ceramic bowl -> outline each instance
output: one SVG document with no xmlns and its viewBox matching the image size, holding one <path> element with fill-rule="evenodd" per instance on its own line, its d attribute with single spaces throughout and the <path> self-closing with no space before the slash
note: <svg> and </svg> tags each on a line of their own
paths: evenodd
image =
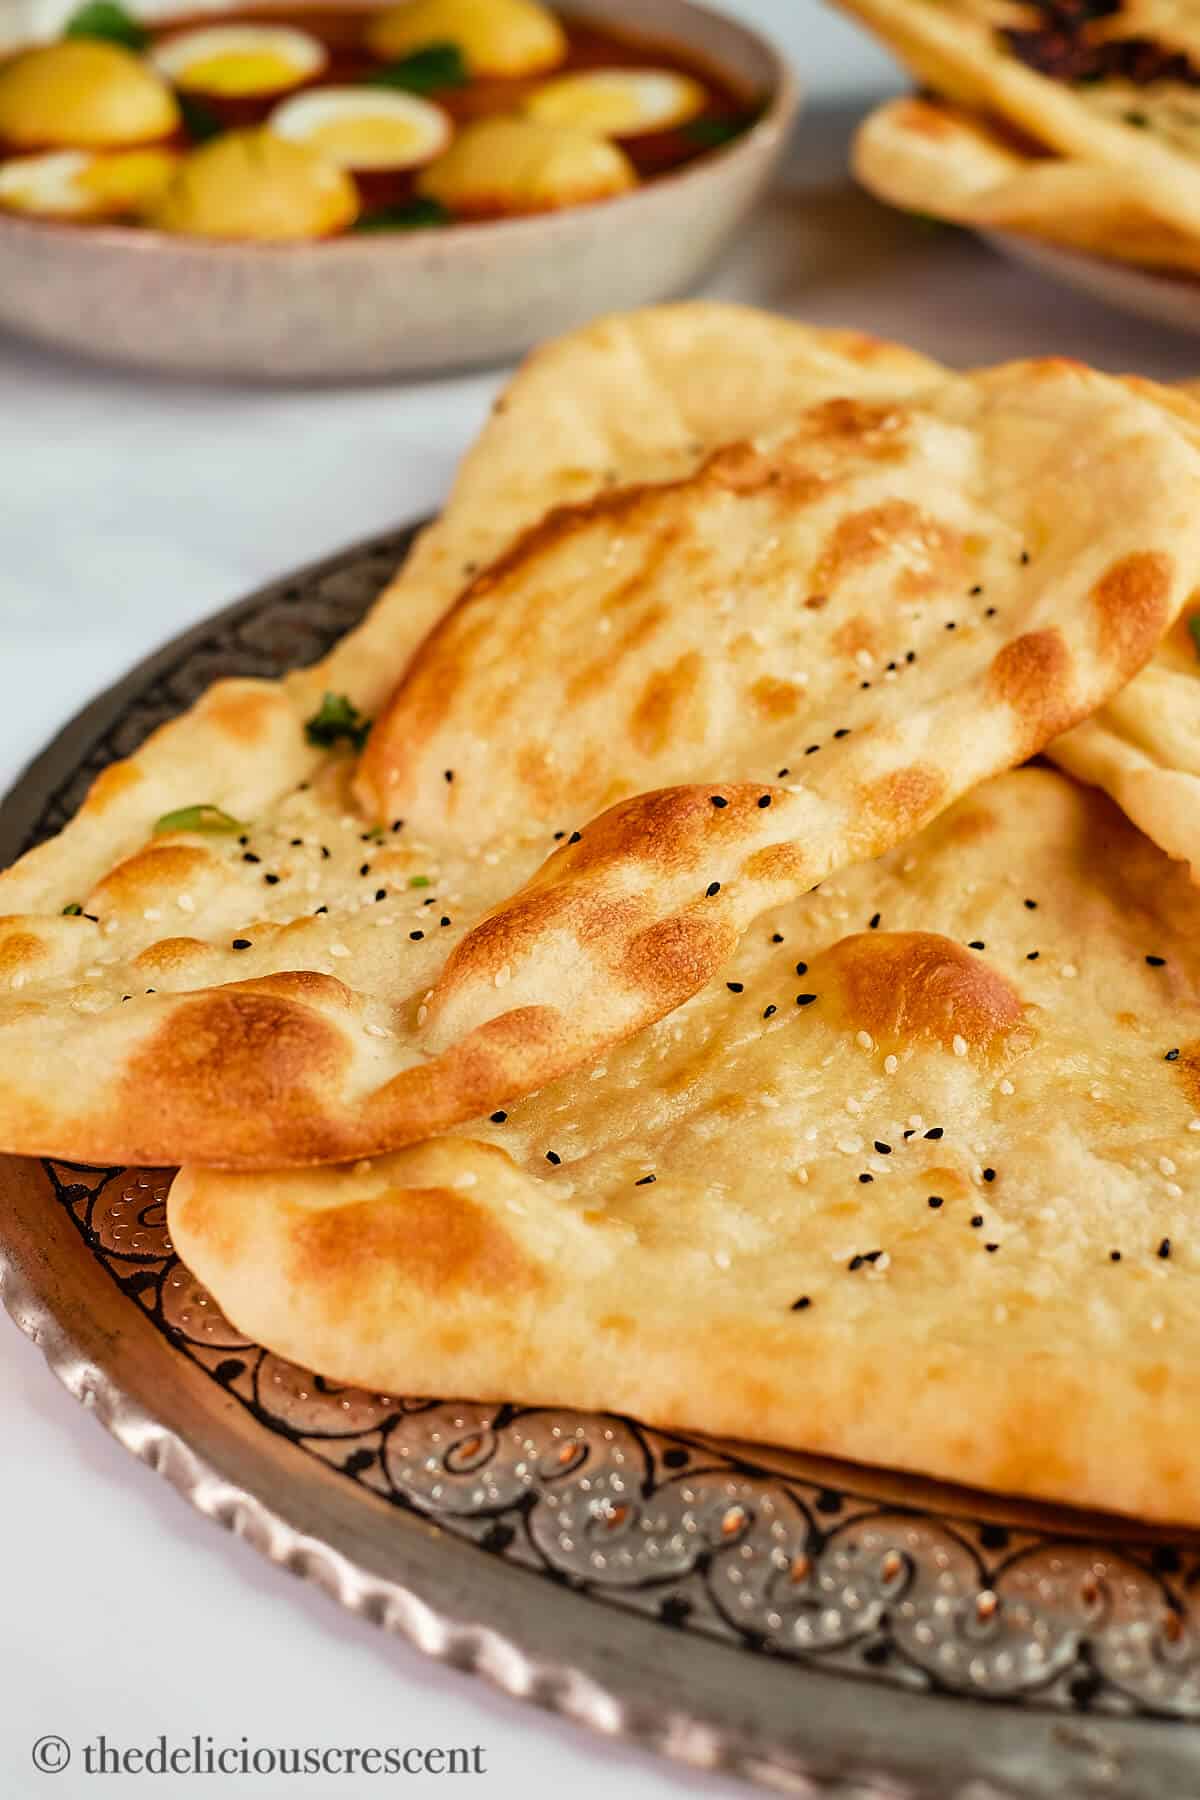
<svg viewBox="0 0 1200 1800">
<path fill-rule="evenodd" d="M 799 100 L 795 80 L 780 54 L 754 30 L 690 0 L 571 0 L 565 11 L 691 51 L 768 100 L 761 120 L 741 138 L 618 199 L 542 215 L 407 234 L 366 234 L 297 245 L 260 245 L 187 239 L 124 226 L 82 227 L 0 213 L 0 325 L 55 347 L 143 368 L 209 378 L 314 381 L 404 375 L 501 361 L 604 312 L 650 303 L 686 292 L 713 262 L 765 185 L 785 146 Z M 158 4 L 139 8 L 145 17 L 179 9 Z"/>
</svg>

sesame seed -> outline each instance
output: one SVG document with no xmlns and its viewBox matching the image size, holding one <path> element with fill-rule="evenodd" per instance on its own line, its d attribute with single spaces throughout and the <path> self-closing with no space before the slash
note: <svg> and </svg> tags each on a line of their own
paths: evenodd
<svg viewBox="0 0 1200 1800">
<path fill-rule="evenodd" d="M 968 1046 L 964 1037 L 960 1034 L 955 1034 L 952 1041 L 952 1045 L 953 1053 L 959 1057 L 966 1057 L 968 1050 Z"/>
<path fill-rule="evenodd" d="M 1163 1155 L 1158 1158 L 1158 1167 L 1161 1173 L 1168 1176 L 1176 1173 L 1176 1164 L 1169 1156 Z"/>
<path fill-rule="evenodd" d="M 330 945 L 329 950 L 331 955 L 338 958 L 348 958 L 351 954 L 351 950 L 343 943 L 337 942 Z"/>
<path fill-rule="evenodd" d="M 1178 1183 L 1171 1181 L 1166 1184 L 1165 1191 L 1168 1197 L 1174 1198 L 1178 1198 L 1182 1197 L 1183 1189 Z"/>
<path fill-rule="evenodd" d="M 856 1035 L 856 1043 L 862 1048 L 869 1051 L 874 1048 L 874 1041 L 870 1034 L 864 1030 L 859 1030 Z"/>
<path fill-rule="evenodd" d="M 894 1054 L 890 1054 L 885 1058 L 884 1065 L 885 1073 L 890 1075 L 895 1073 L 898 1068 L 898 1059 Z"/>
<path fill-rule="evenodd" d="M 999 1084 L 999 1091 L 1006 1096 L 1011 1096 L 1015 1091 L 1013 1083 L 1007 1078 L 1003 1078 Z"/>
<path fill-rule="evenodd" d="M 1061 966 L 1060 973 L 1064 979 L 1072 979 L 1076 977 L 1078 973 L 1078 969 L 1074 964 L 1066 963 Z"/>
<path fill-rule="evenodd" d="M 1200 1117 L 1196 1117 L 1189 1121 L 1187 1128 L 1189 1132 L 1200 1132 Z"/>
<path fill-rule="evenodd" d="M 730 1267 L 731 1261 L 729 1253 L 722 1249 L 713 1253 L 713 1261 L 716 1266 L 726 1271 Z"/>
<path fill-rule="evenodd" d="M 706 897 L 714 897 L 720 890 L 721 884 L 718 880 L 710 883 L 706 890 Z"/>
<path fill-rule="evenodd" d="M 367 1023 L 364 1027 L 366 1034 L 378 1038 L 390 1038 L 393 1034 L 385 1028 L 377 1024 L 371 1023 Z"/>
<path fill-rule="evenodd" d="M 195 902 L 191 895 L 185 893 L 177 896 L 177 905 L 179 909 L 185 913 L 190 914 L 195 912 Z"/>
</svg>

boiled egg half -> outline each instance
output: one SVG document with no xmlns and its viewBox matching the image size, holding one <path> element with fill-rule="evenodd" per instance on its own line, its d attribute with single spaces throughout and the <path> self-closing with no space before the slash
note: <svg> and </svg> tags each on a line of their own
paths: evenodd
<svg viewBox="0 0 1200 1800">
<path fill-rule="evenodd" d="M 78 38 L 34 48 L 0 64 L 0 138 L 15 148 L 31 150 L 58 147 L 92 148 L 143 143 L 170 136 L 180 123 L 176 99 L 160 76 L 137 56 L 117 45 Z"/>
<path fill-rule="evenodd" d="M 514 116 L 495 116 L 475 121 L 461 130 L 447 151 L 417 176 L 417 190 L 460 216 L 482 219 L 546 211 L 612 197 L 637 186 L 636 171 L 620 147 L 595 134 Z"/>
<path fill-rule="evenodd" d="M 367 26 L 366 41 L 373 54 L 387 60 L 403 58 L 436 45 L 452 44 L 459 50 L 473 75 L 508 77 L 535 75 L 559 66 L 567 52 L 566 34 L 554 14 L 535 0 L 406 0 L 379 13 Z"/>
<path fill-rule="evenodd" d="M 0 209 L 59 219 L 98 220 L 139 214 L 161 194 L 173 174 L 179 156 L 173 151 L 155 148 L 102 153 L 69 150 L 29 155 L 0 164 Z"/>
<path fill-rule="evenodd" d="M 352 176 L 305 144 L 284 140 L 265 128 L 229 131 L 183 156 L 162 193 L 147 210 L 147 221 L 162 231 L 203 237 L 276 242 L 308 240 L 330 236 L 348 227 L 358 214 L 359 196 Z"/>
<path fill-rule="evenodd" d="M 305 144 L 345 169 L 360 171 L 409 169 L 428 163 L 443 153 L 453 135 L 452 121 L 441 108 L 407 93 L 349 87 L 314 89 L 289 98 L 274 109 L 268 125 L 276 136 Z"/>
<path fill-rule="evenodd" d="M 181 90 L 229 98 L 240 98 L 284 92 L 318 75 L 328 63 L 328 53 L 320 41 L 306 32 L 292 27 L 247 24 L 209 27 L 181 32 L 157 43 L 149 54 L 160 73 Z"/>
<path fill-rule="evenodd" d="M 651 68 L 600 68 L 558 77 L 540 86 L 525 102 L 525 115 L 544 123 L 573 127 L 613 138 L 631 137 L 676 128 L 701 113 L 709 100 L 705 88 L 691 77 L 671 70 Z"/>
</svg>

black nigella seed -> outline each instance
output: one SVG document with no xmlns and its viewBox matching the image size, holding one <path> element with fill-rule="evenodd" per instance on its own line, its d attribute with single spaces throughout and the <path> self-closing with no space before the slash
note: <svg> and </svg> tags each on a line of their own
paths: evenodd
<svg viewBox="0 0 1200 1800">
<path fill-rule="evenodd" d="M 874 1177 L 870 1173 L 864 1172 L 859 1175 L 858 1179 L 861 1184 L 869 1184 L 873 1182 Z"/>
<path fill-rule="evenodd" d="M 778 944 L 784 941 L 783 934 L 777 932 L 772 934 L 771 942 Z"/>
<path fill-rule="evenodd" d="M 997 609 L 993 606 L 990 606 L 985 611 L 985 617 L 995 617 Z"/>
<path fill-rule="evenodd" d="M 360 867 L 359 873 L 361 877 L 365 877 L 370 873 L 371 865 L 369 861 L 363 863 Z"/>
<path fill-rule="evenodd" d="M 801 993 L 796 996 L 796 1004 L 801 1007 L 805 1007 L 815 1002 L 817 998 L 816 993 Z"/>
<path fill-rule="evenodd" d="M 243 950 L 252 947 L 252 941 L 245 938 L 235 938 L 232 942 L 232 948 L 235 950 Z"/>
<path fill-rule="evenodd" d="M 718 881 L 714 881 L 706 888 L 706 897 L 713 897 L 720 891 L 721 883 Z"/>
<path fill-rule="evenodd" d="M 806 1295 L 798 1298 L 793 1302 L 790 1309 L 794 1312 L 808 1309 L 812 1303 L 810 1297 Z"/>
<path fill-rule="evenodd" d="M 1161 1259 L 1165 1260 L 1170 1258 L 1171 1252 L 1171 1241 L 1169 1237 L 1164 1237 L 1160 1242 L 1157 1249 L 1157 1256 Z"/>
<path fill-rule="evenodd" d="M 393 833 L 397 833 L 403 828 L 404 822 L 403 818 L 394 820 L 391 824 L 391 830 Z"/>
<path fill-rule="evenodd" d="M 924 1131 L 924 1138 L 931 1140 L 938 1140 L 942 1138 L 944 1134 L 944 1128 L 938 1127 L 934 1127 Z"/>
<path fill-rule="evenodd" d="M 928 1198 L 928 1206 L 932 1209 L 936 1210 L 941 1208 L 943 1204 L 943 1196 L 931 1195 Z"/>
<path fill-rule="evenodd" d="M 1121 1252 L 1118 1250 L 1111 1250 L 1109 1254 L 1109 1260 L 1114 1263 L 1117 1263 L 1121 1261 Z"/>
<path fill-rule="evenodd" d="M 861 1254 L 855 1254 L 850 1260 L 848 1264 L 848 1269 L 852 1272 L 856 1271 L 861 1268 L 865 1259 Z"/>
<path fill-rule="evenodd" d="M 905 659 L 906 663 L 911 664 L 916 661 L 916 652 L 912 650 L 906 651 Z"/>
<path fill-rule="evenodd" d="M 981 584 L 975 584 L 969 591 L 971 597 L 977 597 L 983 593 L 983 588 Z"/>
<path fill-rule="evenodd" d="M 1038 960 L 1040 954 L 1037 950 L 1026 954 L 1026 960 Z"/>
<path fill-rule="evenodd" d="M 850 734 L 850 728 L 839 728 L 834 731 L 833 735 L 835 739 L 842 739 Z"/>
<path fill-rule="evenodd" d="M 728 799 L 718 795 L 714 795 L 710 797 L 711 804 L 715 807 L 722 809 L 728 806 Z"/>
<path fill-rule="evenodd" d="M 744 984 L 732 981 L 725 983 L 729 992 L 736 994 L 741 994 L 744 990 Z"/>
<path fill-rule="evenodd" d="M 415 930 L 410 932 L 409 936 L 412 941 L 419 941 L 423 939 L 424 935 L 423 930 Z"/>
<path fill-rule="evenodd" d="M 878 929 L 881 919 L 881 914 L 877 912 L 873 915 L 869 921 L 869 928 L 873 930 Z"/>
<path fill-rule="evenodd" d="M 322 859 L 327 860 L 331 858 L 331 853 L 327 846 L 322 845 L 320 848 Z"/>
<path fill-rule="evenodd" d="M 387 889 L 382 887 L 376 890 L 375 897 L 376 903 L 381 902 L 387 898 Z"/>
<path fill-rule="evenodd" d="M 871 683 L 865 680 L 860 683 L 860 690 L 867 691 L 871 688 Z"/>
<path fill-rule="evenodd" d="M 1027 549 L 1023 549 L 1020 554 L 1020 563 L 1027 566 L 1030 561 L 1030 554 Z"/>
<path fill-rule="evenodd" d="M 1180 1052 L 1178 1048 L 1173 1048 L 1166 1053 L 1164 1059 L 1169 1062 L 1173 1062 L 1179 1058 Z"/>
<path fill-rule="evenodd" d="M 558 830 L 553 835 L 554 841 L 560 841 L 565 838 L 567 834 L 564 830 Z"/>
<path fill-rule="evenodd" d="M 237 840 L 238 844 L 243 847 L 247 846 L 250 840 L 248 835 L 240 835 Z"/>
<path fill-rule="evenodd" d="M 442 916 L 439 920 L 440 927 L 447 927 L 451 925 L 451 920 L 449 916 Z"/>
<path fill-rule="evenodd" d="M 249 852 L 244 852 L 242 860 L 249 864 L 257 864 L 261 862 L 261 857 L 255 853 Z"/>
<path fill-rule="evenodd" d="M 328 913 L 328 905 L 323 904 L 316 908 L 315 910 L 314 917 Z"/>
<path fill-rule="evenodd" d="M 996 1172 L 994 1168 L 988 1167 L 983 1169 L 982 1174 L 983 1180 L 988 1183 L 994 1182 L 996 1176 Z"/>
<path fill-rule="evenodd" d="M 908 1128 L 903 1131 L 903 1136 L 906 1141 L 912 1138 L 915 1134 L 914 1129 Z"/>
<path fill-rule="evenodd" d="M 956 621 L 947 621 L 944 628 L 948 631 L 952 631 L 956 629 Z"/>
<path fill-rule="evenodd" d="M 772 799 L 770 795 L 762 795 L 757 802 L 759 808 L 768 808 L 772 803 Z"/>
<path fill-rule="evenodd" d="M 581 841 L 581 833 L 578 831 L 574 831 L 567 840 L 569 845 L 573 845 Z"/>
<path fill-rule="evenodd" d="M 795 971 L 798 976 L 804 976 L 808 971 L 808 966 L 806 962 L 800 961 L 795 966 Z"/>
<path fill-rule="evenodd" d="M 278 884 L 280 880 L 280 875 L 273 873 L 265 873 L 263 878 L 265 884 L 272 885 Z"/>
<path fill-rule="evenodd" d="M 777 1008 L 774 1004 L 770 1004 L 765 1009 L 762 1016 L 765 1020 L 771 1017 L 776 1013 Z"/>
<path fill-rule="evenodd" d="M 552 1150 L 547 1152 L 545 1159 L 555 1167 L 561 1164 L 561 1156 L 556 1152 Z"/>
<path fill-rule="evenodd" d="M 454 778 L 454 771 L 448 769 L 444 771 L 444 779 L 448 784 L 453 782 Z"/>
<path fill-rule="evenodd" d="M 497 1124 L 501 1124 L 507 1121 L 508 1116 L 507 1112 L 503 1110 L 499 1110 L 490 1115 L 491 1122 Z"/>
<path fill-rule="evenodd" d="M 790 768 L 784 767 L 777 772 L 777 779 L 785 779 L 790 773 Z"/>
<path fill-rule="evenodd" d="M 1153 967 L 1161 967 L 1165 965 L 1165 958 L 1155 955 L 1148 955 L 1145 958 L 1147 965 Z"/>
<path fill-rule="evenodd" d="M 993 1242 L 985 1243 L 985 1250 L 989 1253 L 995 1253 L 1000 1247 L 998 1243 Z"/>
<path fill-rule="evenodd" d="M 640 1186 L 652 1184 L 656 1182 L 656 1175 L 652 1173 L 639 1178 L 634 1185 Z"/>
<path fill-rule="evenodd" d="M 1030 898 L 1026 898 L 1024 901 L 1025 908 L 1029 910 L 1036 910 L 1038 902 Z"/>
<path fill-rule="evenodd" d="M 812 744 L 806 748 L 805 753 L 807 755 L 811 755 L 817 753 L 820 747 L 819 744 Z"/>
<path fill-rule="evenodd" d="M 290 842 L 290 847 L 301 847 L 303 843 L 302 838 L 293 838 Z"/>
<path fill-rule="evenodd" d="M 968 947 L 974 950 L 983 951 L 986 946 L 984 941 L 980 940 L 973 940 L 969 942 Z"/>
<path fill-rule="evenodd" d="M 873 1146 L 876 1152 L 882 1155 L 890 1155 L 892 1152 L 892 1146 L 884 1141 L 880 1140 L 875 1140 Z"/>
<path fill-rule="evenodd" d="M 983 1226 L 984 1221 L 982 1215 L 977 1214 L 971 1217 L 970 1223 L 972 1227 L 977 1229 Z"/>
</svg>

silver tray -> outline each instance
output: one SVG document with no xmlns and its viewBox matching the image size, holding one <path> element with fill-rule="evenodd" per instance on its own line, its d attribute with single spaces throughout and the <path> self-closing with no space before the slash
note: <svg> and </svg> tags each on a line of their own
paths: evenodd
<svg viewBox="0 0 1200 1800">
<path fill-rule="evenodd" d="M 881 1800 L 1196 1796 L 1200 1783 L 1200 1540 L 755 1448 L 707 1441 L 600 1415 L 385 1396 L 335 1388 L 245 1340 L 172 1254 L 163 1219 L 171 1171 L 87 1168 L 0 1158 L 0 1289 L 7 1309 L 65 1384 L 131 1452 L 166 1476 L 193 1504 L 344 1604 L 454 1665 L 479 1671 L 507 1692 L 701 1767 L 729 1769 L 782 1791 Z M 408 531 L 357 547 L 263 590 L 156 654 L 74 720 L 31 767 L 0 809 L 0 863 L 59 828 L 97 771 L 224 674 L 270 674 L 315 657 L 360 616 L 409 543 Z"/>
</svg>

